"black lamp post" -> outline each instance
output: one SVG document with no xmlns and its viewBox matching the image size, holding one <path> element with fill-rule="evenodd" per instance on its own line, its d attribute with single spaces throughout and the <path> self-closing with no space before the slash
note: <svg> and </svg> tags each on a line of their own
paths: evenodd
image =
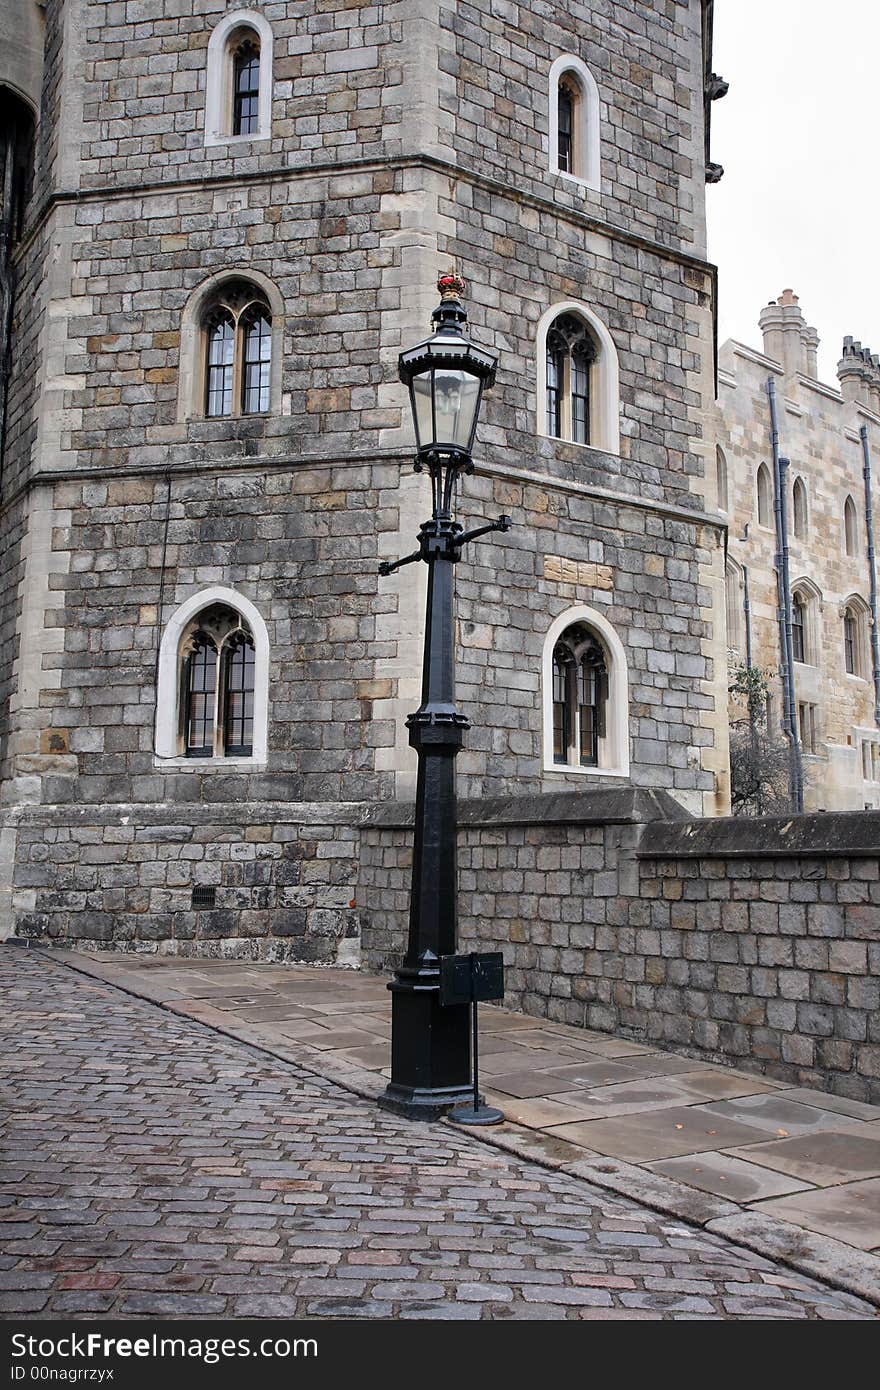
<svg viewBox="0 0 880 1390">
<path fill-rule="evenodd" d="M 409 388 L 417 441 L 416 471 L 428 470 L 432 483 L 433 516 L 419 528 L 419 549 L 401 560 L 380 565 L 382 575 L 420 559 L 429 566 L 421 706 L 407 718 L 410 743 L 417 753 L 418 767 L 408 948 L 402 965 L 389 987 L 392 992 L 392 1076 L 379 1105 L 414 1118 L 433 1119 L 470 1096 L 470 1005 L 440 1005 L 440 957 L 455 952 L 457 933 L 456 806 L 455 760 L 469 722 L 455 705 L 453 567 L 460 558 L 462 545 L 475 537 L 511 526 L 508 516 L 465 533 L 452 514 L 458 475 L 473 472 L 472 451 L 482 392 L 494 382 L 497 354 L 476 347 L 463 335 L 467 317 L 460 300 L 465 283 L 451 273 L 438 279 L 442 302 L 432 315 L 435 331 L 426 341 L 399 355 L 400 378 Z"/>
</svg>

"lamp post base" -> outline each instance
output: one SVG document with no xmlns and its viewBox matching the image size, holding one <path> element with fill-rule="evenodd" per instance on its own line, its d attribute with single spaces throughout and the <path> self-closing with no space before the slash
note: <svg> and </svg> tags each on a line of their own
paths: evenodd
<svg viewBox="0 0 880 1390">
<path fill-rule="evenodd" d="M 413 1088 L 390 1083 L 378 1100 L 378 1107 L 409 1119 L 428 1121 L 436 1120 L 442 1117 L 455 1107 L 460 1107 L 470 1094 L 470 1085 L 449 1088 L 445 1090 L 438 1088 Z"/>
<path fill-rule="evenodd" d="M 399 977 L 388 985 L 392 998 L 392 1078 L 379 1101 L 380 1107 L 414 1119 L 437 1119 L 453 1107 L 465 1104 L 472 1097 L 470 1045 L 470 1005 L 444 1006 L 440 1005 L 439 972 L 407 974 L 404 968 Z"/>
</svg>

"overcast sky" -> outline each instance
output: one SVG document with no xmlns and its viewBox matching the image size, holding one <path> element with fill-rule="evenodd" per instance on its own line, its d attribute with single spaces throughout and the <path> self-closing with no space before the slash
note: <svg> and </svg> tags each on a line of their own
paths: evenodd
<svg viewBox="0 0 880 1390">
<path fill-rule="evenodd" d="M 880 38 L 880 0 L 716 0 L 713 67 L 731 86 L 727 96 L 713 104 L 711 157 L 726 169 L 721 183 L 707 188 L 709 257 L 719 265 L 719 337 L 734 337 L 760 349 L 759 308 L 790 286 L 798 296 L 807 321 L 819 331 L 819 377 L 833 385 L 844 334 L 850 334 L 880 353 L 880 270 L 877 257 L 880 227 L 880 143 L 878 137 Z"/>
</svg>

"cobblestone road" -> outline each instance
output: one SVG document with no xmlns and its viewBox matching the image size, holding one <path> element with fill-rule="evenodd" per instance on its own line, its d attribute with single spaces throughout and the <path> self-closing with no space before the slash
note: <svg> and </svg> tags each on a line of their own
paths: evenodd
<svg viewBox="0 0 880 1390">
<path fill-rule="evenodd" d="M 328 1084 L 54 964 L 0 947 L 8 1084 L 3 1110 L 4 1208 L 0 1218 L 0 1310 L 3 1316 L 213 1317 L 624 1318 L 872 1318 L 869 1305 L 804 1278 L 736 1247 L 589 1186 L 498 1152 L 446 1126 L 402 1122 Z"/>
</svg>

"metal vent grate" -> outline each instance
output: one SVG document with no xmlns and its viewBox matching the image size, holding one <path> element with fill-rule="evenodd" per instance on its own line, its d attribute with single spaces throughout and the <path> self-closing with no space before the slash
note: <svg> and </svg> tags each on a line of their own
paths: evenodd
<svg viewBox="0 0 880 1390">
<path fill-rule="evenodd" d="M 192 909 L 201 909 L 214 908 L 216 904 L 216 887 L 213 885 L 195 885 L 192 890 Z"/>
</svg>

